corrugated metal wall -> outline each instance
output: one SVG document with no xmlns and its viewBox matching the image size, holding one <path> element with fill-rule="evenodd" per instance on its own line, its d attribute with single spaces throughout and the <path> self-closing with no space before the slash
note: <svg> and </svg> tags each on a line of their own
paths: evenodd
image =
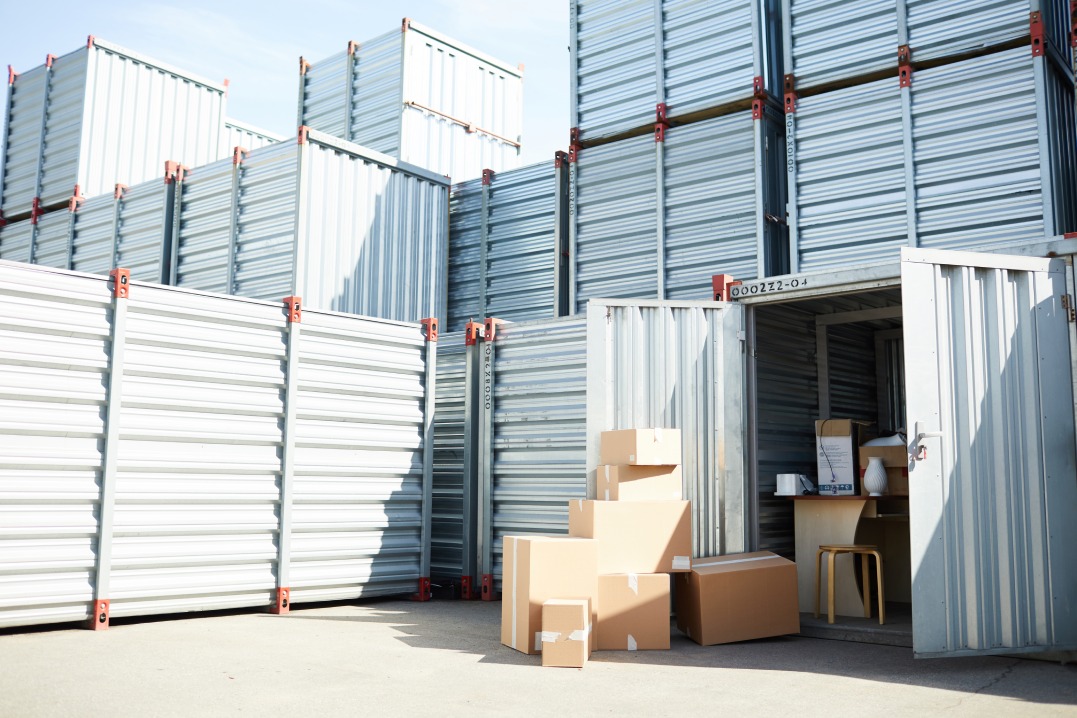
<svg viewBox="0 0 1077 718">
<path fill-rule="evenodd" d="M 116 202 L 114 196 L 100 195 L 78 205 L 72 218 L 71 241 L 71 262 L 68 268 L 80 272 L 99 274 L 106 274 L 113 268 L 112 264 L 116 214 Z"/>
<path fill-rule="evenodd" d="M 218 157 L 224 157 L 231 156 L 235 147 L 242 147 L 247 150 L 252 150 L 280 142 L 287 138 L 232 119 L 225 119 L 221 136 L 221 144 Z"/>
<path fill-rule="evenodd" d="M 745 446 L 744 308 L 734 304 L 657 302 L 636 304 L 590 302 L 587 317 L 587 469 L 590 496 L 594 496 L 594 470 L 599 464 L 599 439 L 602 431 L 647 427 L 675 428 L 681 430 L 684 497 L 692 503 L 693 555 L 697 557 L 748 551 L 751 505 Z"/>
<path fill-rule="evenodd" d="M 171 277 L 170 285 L 220 293 L 228 293 L 230 247 L 232 234 L 234 162 L 229 158 L 204 166 L 191 169 L 176 190 Z M 272 153 L 276 147 L 263 151 Z"/>
<path fill-rule="evenodd" d="M 287 324 L 282 306 L 136 283 L 129 298 L 113 299 L 109 279 L 8 263 L 0 264 L 0 292 L 11 311 L 0 323 L 0 403 L 11 420 L 0 422 L 0 626 L 79 620 L 89 616 L 91 599 L 109 599 L 113 616 L 270 605 L 278 587 L 291 587 L 293 602 L 414 592 L 428 566 L 435 350 L 416 325 L 304 310 L 301 324 Z"/>
<path fill-rule="evenodd" d="M 337 136 L 349 138 L 360 145 L 394 156 L 399 156 L 401 137 L 401 110 L 403 83 L 403 51 L 404 39 L 399 31 L 394 30 L 359 44 L 353 61 L 349 102 L 347 93 L 348 79 L 342 92 L 338 89 L 336 97 L 342 108 L 348 127 L 348 132 Z M 310 123 L 314 128 L 321 129 L 316 123 Z"/>
<path fill-rule="evenodd" d="M 3 161 L 0 165 L 0 212 L 11 221 L 29 212 L 38 187 L 38 169 L 43 131 L 44 105 L 47 95 L 49 67 L 41 66 L 9 78 L 7 98 Z"/>
<path fill-rule="evenodd" d="M 469 320 L 481 321 L 485 318 L 480 299 L 484 275 L 483 268 L 483 250 L 488 226 L 486 197 L 481 178 L 453 185 L 450 196 L 449 228 L 448 319 L 447 328 L 453 331 L 462 331 Z"/>
<path fill-rule="evenodd" d="M 587 360 L 586 320 L 579 317 L 499 325 L 495 341 L 484 341 L 482 377 L 486 411 L 479 430 L 485 432 L 479 443 L 481 492 L 484 552 L 482 574 L 495 574 L 495 587 L 501 577 L 503 536 L 510 534 L 565 534 L 568 528 L 568 500 L 587 498 L 586 458 Z"/>
<path fill-rule="evenodd" d="M 918 655 L 1028 652 L 1077 649 L 1077 574 L 1071 551 L 1077 542 L 1074 426 L 1067 322 L 1065 268 L 1062 261 L 909 250 L 902 256 L 902 301 L 917 330 L 905 333 L 910 440 L 927 450 L 910 468 L 914 649 Z"/>
</svg>

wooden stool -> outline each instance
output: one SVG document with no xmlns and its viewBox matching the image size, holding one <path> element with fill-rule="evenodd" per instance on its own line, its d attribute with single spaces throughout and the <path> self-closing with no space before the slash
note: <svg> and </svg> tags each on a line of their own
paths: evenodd
<svg viewBox="0 0 1077 718">
<path fill-rule="evenodd" d="M 865 619 L 870 617 L 869 556 L 873 555 L 876 560 L 879 624 L 885 624 L 885 607 L 882 558 L 875 545 L 842 544 L 836 545 L 821 545 L 817 551 L 815 579 L 815 608 L 814 615 L 817 619 L 820 614 L 820 589 L 822 553 L 828 552 L 828 623 L 833 625 L 835 610 L 835 555 L 843 553 L 859 554 L 861 558 L 862 576 L 862 590 Z"/>
</svg>

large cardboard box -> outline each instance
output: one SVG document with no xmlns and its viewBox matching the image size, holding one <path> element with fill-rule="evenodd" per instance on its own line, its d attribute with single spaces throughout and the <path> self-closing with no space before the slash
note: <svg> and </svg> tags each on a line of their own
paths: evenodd
<svg viewBox="0 0 1077 718">
<path fill-rule="evenodd" d="M 596 496 L 600 499 L 608 501 L 674 500 L 683 500 L 682 479 L 680 466 L 652 466 L 606 465 L 596 467 Z"/>
<path fill-rule="evenodd" d="M 597 581 L 598 543 L 592 540 L 564 537 L 532 536 L 505 536 L 504 542 L 501 643 L 528 654 L 538 654 L 541 650 L 542 608 L 545 601 L 555 598 L 590 600 L 593 604 L 597 596 Z"/>
<path fill-rule="evenodd" d="M 681 438 L 679 430 L 658 428 L 634 429 L 602 432 L 600 438 L 600 463 L 604 465 L 679 465 L 681 461 Z"/>
<path fill-rule="evenodd" d="M 670 575 L 663 574 L 624 574 L 598 576 L 597 632 L 597 650 L 668 650 L 670 646 Z"/>
<path fill-rule="evenodd" d="M 567 667 L 582 668 L 591 654 L 592 614 L 591 602 L 587 600 L 561 599 L 549 599 L 543 603 L 541 639 L 542 667 Z"/>
<path fill-rule="evenodd" d="M 853 495 L 857 492 L 859 474 L 855 449 L 859 447 L 858 429 L 862 422 L 846 419 L 823 419 L 815 421 L 816 442 L 818 488 L 820 495 Z"/>
<path fill-rule="evenodd" d="M 570 500 L 569 505 L 569 532 L 571 536 L 596 539 L 598 543 L 598 574 L 683 572 L 690 570 L 691 542 L 692 538 L 690 502 L 680 501 L 613 502 L 588 500 Z"/>
<path fill-rule="evenodd" d="M 700 645 L 711 645 L 798 633 L 800 629 L 796 564 L 768 551 L 693 560 L 692 572 L 674 576 L 677 628 Z"/>
</svg>

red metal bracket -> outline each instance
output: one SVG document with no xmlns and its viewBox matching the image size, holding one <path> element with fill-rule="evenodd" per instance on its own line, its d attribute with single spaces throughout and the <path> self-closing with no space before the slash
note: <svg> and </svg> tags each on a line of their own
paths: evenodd
<svg viewBox="0 0 1077 718">
<path fill-rule="evenodd" d="M 96 40 L 95 36 L 91 34 L 92 35 L 88 35 L 86 47 L 89 48 L 93 48 Z"/>
<path fill-rule="evenodd" d="M 93 610 L 89 625 L 89 629 L 97 631 L 100 630 L 106 630 L 109 628 L 110 614 L 110 600 L 95 600 L 93 603 Z"/>
<path fill-rule="evenodd" d="M 461 591 L 460 596 L 461 600 L 472 600 L 478 597 L 476 593 L 473 591 L 472 580 L 472 576 L 461 576 Z"/>
<path fill-rule="evenodd" d="M 568 156 L 566 152 L 562 151 L 556 151 L 554 155 L 554 168 L 560 168 L 568 163 Z"/>
<path fill-rule="evenodd" d="M 437 343 L 438 337 L 439 320 L 436 318 L 426 318 L 421 320 L 424 336 L 427 342 Z"/>
<path fill-rule="evenodd" d="M 501 319 L 492 318 L 486 318 L 484 324 L 484 331 L 483 340 L 489 342 L 494 342 L 496 339 L 498 326 L 504 323 Z"/>
<path fill-rule="evenodd" d="M 763 118 L 764 114 L 764 100 L 758 98 L 754 98 L 752 104 L 752 120 L 759 120 Z"/>
<path fill-rule="evenodd" d="M 129 298 L 130 286 L 130 278 L 131 270 L 123 268 L 116 268 L 110 271 L 110 275 L 112 282 L 112 296 L 115 298 L 121 298 L 125 299 Z"/>
<path fill-rule="evenodd" d="M 309 137 L 310 127 L 302 124 L 298 129 L 298 133 L 297 144 L 302 145 L 306 143 Z"/>
<path fill-rule="evenodd" d="M 759 99 L 765 99 L 765 91 L 764 78 L 761 76 L 755 76 L 753 79 L 753 97 Z"/>
<path fill-rule="evenodd" d="M 355 55 L 360 46 L 358 42 L 354 41 L 349 41 L 347 47 L 347 55 L 351 56 Z"/>
<path fill-rule="evenodd" d="M 165 184 L 170 184 L 174 182 L 181 182 L 185 179 L 186 173 L 190 171 L 190 168 L 178 162 L 169 160 L 165 162 L 165 176 L 164 180 Z"/>
<path fill-rule="evenodd" d="M 785 114 L 795 114 L 798 97 L 795 88 L 795 75 L 791 74 L 785 74 L 783 81 L 783 86 Z"/>
<path fill-rule="evenodd" d="M 3 215 L 3 211 L 0 211 L 0 228 L 1 228 L 7 225 L 7 222 Z"/>
<path fill-rule="evenodd" d="M 224 90 L 224 96 L 227 100 L 229 90 L 230 82 L 229 78 L 224 78 L 222 83 Z"/>
<path fill-rule="evenodd" d="M 423 602 L 430 601 L 432 598 L 431 582 L 429 577 L 420 577 L 418 583 L 418 592 L 411 597 L 413 601 Z"/>
<path fill-rule="evenodd" d="M 465 346 L 471 346 L 476 345 L 483 335 L 484 331 L 484 325 L 481 323 L 470 321 L 465 325 Z"/>
<path fill-rule="evenodd" d="M 570 146 L 568 153 L 568 162 L 571 164 L 577 163 L 579 148 L 575 146 Z"/>
<path fill-rule="evenodd" d="M 84 202 L 86 198 L 77 193 L 69 199 L 69 203 L 68 207 L 70 212 L 76 212 L 79 206 Z M 76 191 L 78 188 L 76 185 Z"/>
<path fill-rule="evenodd" d="M 496 173 L 491 169 L 484 169 L 482 172 L 482 185 L 487 186 L 491 185 L 494 177 Z"/>
<path fill-rule="evenodd" d="M 664 103 L 658 103 L 656 106 L 656 117 L 654 133 L 656 143 L 664 142 L 666 133 L 669 128 L 668 117 L 668 106 Z"/>
<path fill-rule="evenodd" d="M 249 150 L 241 146 L 235 146 L 233 152 L 233 165 L 238 166 L 249 154 Z"/>
<path fill-rule="evenodd" d="M 19 73 L 15 72 L 12 66 L 8 64 L 8 84 L 9 86 L 13 84 Z"/>
<path fill-rule="evenodd" d="M 125 184 L 117 183 L 114 188 L 114 199 L 121 199 L 124 195 L 129 189 L 129 186 Z"/>
<path fill-rule="evenodd" d="M 288 323 L 301 323 L 301 314 L 302 310 L 301 305 L 301 297 L 295 296 L 289 296 L 282 300 L 286 308 L 288 319 Z"/>
<path fill-rule="evenodd" d="M 1037 11 L 1030 12 L 1030 33 L 1032 53 L 1033 57 L 1045 55 L 1045 43 L 1046 41 L 1045 30 L 1041 12 Z"/>
<path fill-rule="evenodd" d="M 40 197 L 34 197 L 32 201 L 32 205 L 30 217 L 31 223 L 32 225 L 36 225 L 39 217 L 45 213 L 41 205 Z"/>
<path fill-rule="evenodd" d="M 486 601 L 494 601 L 494 580 L 492 574 L 483 574 L 481 588 L 481 600 Z"/>
<path fill-rule="evenodd" d="M 300 56 L 299 59 L 299 66 L 300 70 L 299 72 L 300 76 L 305 76 L 311 65 L 310 61 L 306 61 L 304 57 Z"/>
<path fill-rule="evenodd" d="M 402 18 L 401 27 L 403 33 L 410 29 L 411 25 L 411 19 L 407 17 Z"/>
<path fill-rule="evenodd" d="M 270 613 L 277 615 L 283 615 L 289 613 L 290 609 L 290 588 L 282 587 L 276 589 L 276 597 L 275 602 L 270 609 Z"/>
<path fill-rule="evenodd" d="M 54 62 L 57 58 L 57 56 L 52 54 L 47 54 L 45 64 L 46 67 L 51 68 Z"/>
<path fill-rule="evenodd" d="M 743 282 L 735 280 L 732 275 L 724 274 L 712 275 L 712 286 L 714 301 L 730 301 L 729 293 L 730 287 L 741 285 Z"/>
<path fill-rule="evenodd" d="M 898 63 L 899 87 L 911 87 L 912 81 L 911 48 L 907 45 L 902 45 L 898 47 Z"/>
</svg>

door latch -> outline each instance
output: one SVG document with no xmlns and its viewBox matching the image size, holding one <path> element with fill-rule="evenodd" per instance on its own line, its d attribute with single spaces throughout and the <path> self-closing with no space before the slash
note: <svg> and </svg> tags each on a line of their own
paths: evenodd
<svg viewBox="0 0 1077 718">
<path fill-rule="evenodd" d="M 927 448 L 923 443 L 924 440 L 930 438 L 941 438 L 945 435 L 940 431 L 931 431 L 921 430 L 921 422 L 916 422 L 916 433 L 914 442 L 911 453 L 915 461 L 924 461 L 927 457 Z"/>
</svg>

